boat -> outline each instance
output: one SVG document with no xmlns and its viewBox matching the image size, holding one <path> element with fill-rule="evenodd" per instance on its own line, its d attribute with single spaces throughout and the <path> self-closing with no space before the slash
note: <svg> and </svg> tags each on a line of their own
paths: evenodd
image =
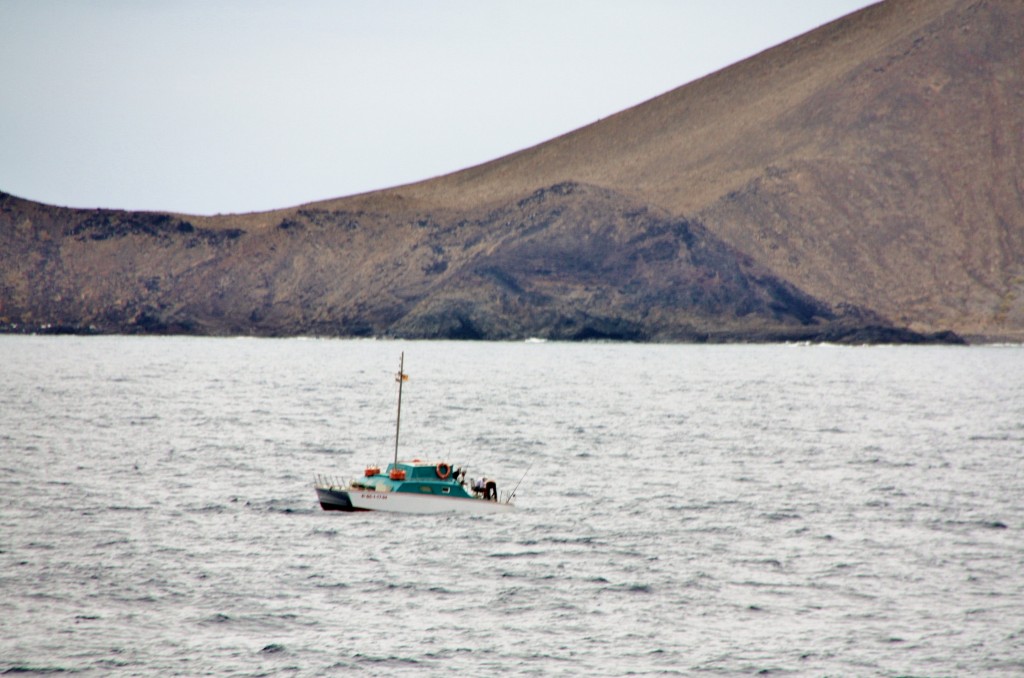
<svg viewBox="0 0 1024 678">
<path fill-rule="evenodd" d="M 516 488 L 500 497 L 495 480 L 484 477 L 466 482 L 466 469 L 454 468 L 449 461 L 433 461 L 417 459 L 399 461 L 399 437 L 401 421 L 402 385 L 409 377 L 404 371 L 404 353 L 401 353 L 397 377 L 398 387 L 398 405 L 396 418 L 394 460 L 383 469 L 378 466 L 367 466 L 360 477 L 340 480 L 319 474 L 314 478 L 314 486 L 321 508 L 326 511 L 381 511 L 401 513 L 426 514 L 453 512 L 479 514 L 508 512 L 515 508 L 513 501 Z"/>
</svg>

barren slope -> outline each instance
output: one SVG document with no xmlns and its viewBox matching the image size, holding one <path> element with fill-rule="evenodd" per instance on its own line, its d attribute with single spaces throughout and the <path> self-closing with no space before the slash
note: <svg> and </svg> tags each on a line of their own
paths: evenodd
<svg viewBox="0 0 1024 678">
<path fill-rule="evenodd" d="M 1010 0 L 889 0 L 573 133 L 487 164 L 412 185 L 266 213 L 214 217 L 58 209 L 0 195 L 0 324 L 91 326 L 107 331 L 160 331 L 364 334 L 507 337 L 520 336 L 712 339 L 899 337 L 891 322 L 928 333 L 948 329 L 978 338 L 1024 338 L 1024 3 Z"/>
<path fill-rule="evenodd" d="M 474 210 L 422 212 L 398 217 L 392 212 L 328 210 L 311 207 L 281 214 L 273 225 L 256 224 L 252 229 L 199 227 L 187 218 L 167 214 L 49 208 L 8 196 L 0 196 L 0 232 L 37 244 L 30 256 L 5 259 L 0 320 L 11 330 L 287 335 L 396 336 L 423 338 L 519 338 L 731 341 L 744 340 L 920 341 L 862 309 L 833 309 L 782 280 L 693 223 L 600 188 L 564 182 L 512 201 Z"/>
<path fill-rule="evenodd" d="M 891 0 L 856 13 L 715 74 L 558 139 L 476 168 L 355 200 L 401 200 L 419 207 L 474 205 L 561 181 L 578 181 L 604 186 L 680 215 L 697 216 L 714 233 L 809 292 L 833 304 L 850 303 L 870 307 L 898 322 L 930 332 L 945 327 L 970 335 L 1024 339 L 1024 48 L 1024 3 L 1005 0 Z"/>
</svg>

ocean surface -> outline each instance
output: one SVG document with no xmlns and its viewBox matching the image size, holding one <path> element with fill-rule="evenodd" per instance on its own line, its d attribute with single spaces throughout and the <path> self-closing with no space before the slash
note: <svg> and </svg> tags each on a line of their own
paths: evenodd
<svg viewBox="0 0 1024 678">
<path fill-rule="evenodd" d="M 653 675 L 1024 676 L 1024 347 L 942 347 L 730 346 L 168 338 L 0 336 L 0 674 L 288 676 L 373 675 Z M 442 458 L 498 479 L 500 491 L 519 485 L 516 512 L 491 517 L 324 513 L 314 500 L 313 474 L 358 475 L 367 463 L 387 463 L 393 452 L 396 371 L 402 350 L 408 374 L 402 409 L 402 457 Z"/>
</svg>

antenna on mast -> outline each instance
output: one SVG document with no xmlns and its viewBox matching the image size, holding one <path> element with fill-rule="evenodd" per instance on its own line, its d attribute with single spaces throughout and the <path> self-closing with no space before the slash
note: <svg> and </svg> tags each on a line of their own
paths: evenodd
<svg viewBox="0 0 1024 678">
<path fill-rule="evenodd" d="M 400 364 L 398 374 L 395 376 L 398 383 L 398 402 L 396 422 L 395 448 L 394 463 L 397 468 L 399 442 L 400 422 L 401 410 L 402 388 L 403 382 L 408 380 L 408 376 L 404 372 L 404 351 L 400 355 Z"/>
</svg>

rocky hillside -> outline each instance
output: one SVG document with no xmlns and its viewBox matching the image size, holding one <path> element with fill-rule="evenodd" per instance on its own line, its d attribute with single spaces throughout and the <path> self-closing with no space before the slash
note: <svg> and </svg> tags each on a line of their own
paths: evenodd
<svg viewBox="0 0 1024 678">
<path fill-rule="evenodd" d="M 30 331 L 365 336 L 477 339 L 523 338 L 721 341 L 748 340 L 921 341 L 863 309 L 834 309 L 789 284 L 694 223 L 597 187 L 566 182 L 537 190 L 514 201 L 480 209 L 415 213 L 398 218 L 394 212 L 327 210 L 311 207 L 276 215 L 272 224 L 250 230 L 205 228 L 184 217 L 162 214 L 45 208 L 10 196 L 0 197 L 0 213 L 17 236 L 3 243 L 7 252 L 26 241 L 35 243 L 33 255 L 8 265 L 3 293 L 9 329 Z"/>
<path fill-rule="evenodd" d="M 1005 0 L 888 0 L 576 132 L 487 164 L 413 185 L 267 213 L 213 217 L 58 208 L 0 195 L 0 324 L 9 331 L 55 328 L 78 331 L 365 335 L 479 338 L 616 338 L 646 340 L 916 340 L 949 330 L 971 338 L 1024 340 L 1024 11 L 1024 3 Z"/>
</svg>

